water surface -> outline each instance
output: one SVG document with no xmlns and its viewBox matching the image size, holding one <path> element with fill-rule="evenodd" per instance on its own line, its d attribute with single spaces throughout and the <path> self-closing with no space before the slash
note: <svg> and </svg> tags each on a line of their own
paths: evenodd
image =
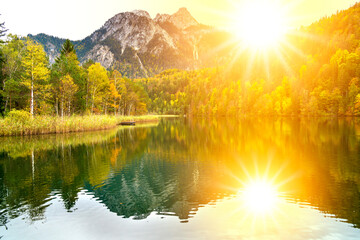
<svg viewBox="0 0 360 240">
<path fill-rule="evenodd" d="M 356 119 L 244 119 L 238 120 L 172 119 L 153 124 L 119 128 L 107 131 L 71 134 L 5 138 L 0 138 L 0 238 L 9 239 L 221 239 L 360 239 L 360 121 Z"/>
</svg>

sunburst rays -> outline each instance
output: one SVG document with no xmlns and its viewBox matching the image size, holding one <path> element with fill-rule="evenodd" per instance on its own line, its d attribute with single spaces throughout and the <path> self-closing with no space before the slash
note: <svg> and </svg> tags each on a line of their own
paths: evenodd
<svg viewBox="0 0 360 240">
<path fill-rule="evenodd" d="M 297 59 L 296 62 L 306 62 L 308 54 L 302 49 L 300 42 L 305 40 L 322 43 L 326 40 L 301 29 L 296 29 L 290 26 L 299 16 L 288 16 L 287 12 L 291 12 L 302 1 L 293 2 L 278 0 L 269 0 L 266 6 L 276 3 L 280 7 L 276 7 L 284 16 L 284 21 L 290 22 L 285 24 L 281 28 L 287 31 L 281 31 L 281 36 L 269 45 L 265 47 L 257 44 L 252 44 L 248 41 L 237 37 L 235 23 L 226 29 L 233 33 L 233 38 L 224 42 L 207 53 L 208 58 L 216 56 L 219 52 L 227 48 L 231 48 L 230 53 L 230 59 L 222 63 L 229 72 L 233 68 L 242 73 L 241 78 L 243 82 L 263 79 L 268 80 L 274 77 L 274 70 L 279 73 L 278 68 L 280 67 L 284 76 L 296 77 L 299 69 L 295 68 L 289 60 Z M 234 22 L 238 21 L 239 8 L 243 6 L 237 1 L 229 1 L 235 10 L 233 15 L 226 14 L 219 11 L 213 13 L 220 16 L 227 16 L 229 22 Z M 275 70 L 273 68 L 274 62 L 280 66 Z M 256 6 L 266 1 L 257 0 Z M 258 68 L 262 68 L 262 72 L 257 71 Z M 253 2 L 249 0 L 241 2 Z"/>
<path fill-rule="evenodd" d="M 238 207 L 232 211 L 228 217 L 237 219 L 239 227 L 250 224 L 251 230 L 256 231 L 260 229 L 266 230 L 270 225 L 272 228 L 281 229 L 276 219 L 281 216 L 282 217 L 286 215 L 281 206 L 288 201 L 286 197 L 292 194 L 288 189 L 287 184 L 291 185 L 291 181 L 295 180 L 298 176 L 298 172 L 291 172 L 291 168 L 286 160 L 280 162 L 275 160 L 273 154 L 254 154 L 246 159 L 237 157 L 237 167 L 233 166 L 227 171 L 227 175 L 232 179 L 231 186 L 222 185 L 224 188 L 234 193 L 234 197 L 238 203 Z"/>
</svg>

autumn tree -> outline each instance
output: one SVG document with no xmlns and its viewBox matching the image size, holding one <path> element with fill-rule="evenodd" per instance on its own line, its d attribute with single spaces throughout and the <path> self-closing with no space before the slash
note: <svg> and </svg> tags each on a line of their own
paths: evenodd
<svg viewBox="0 0 360 240">
<path fill-rule="evenodd" d="M 121 107 L 121 102 L 122 96 L 125 96 L 126 92 L 126 88 L 125 81 L 122 77 L 121 73 L 119 71 L 115 70 L 114 69 L 111 73 L 110 82 L 110 95 L 112 100 L 113 98 L 113 103 L 111 104 L 114 110 L 114 115 L 117 115 L 117 112 L 120 113 Z"/>
<path fill-rule="evenodd" d="M 289 81 L 287 77 L 284 77 L 281 85 L 279 86 L 273 91 L 271 95 L 274 102 L 274 110 L 280 115 L 286 114 L 290 112 L 287 111 L 289 110 L 292 103 L 291 96 L 291 92 Z"/>
<path fill-rule="evenodd" d="M 348 114 L 353 115 L 355 114 L 355 107 L 357 103 L 358 98 L 357 97 L 360 92 L 359 81 L 359 79 L 357 78 L 353 78 L 350 83 L 348 88 L 348 92 L 347 97 L 345 104 L 348 108 Z"/>
<path fill-rule="evenodd" d="M 71 115 L 71 110 L 72 102 L 77 91 L 78 91 L 78 87 L 74 82 L 72 78 L 68 73 L 67 75 L 61 78 L 60 81 L 60 88 L 59 86 L 60 94 L 61 118 L 62 117 L 64 116 L 64 111 L 67 111 L 67 115 Z"/>
<path fill-rule="evenodd" d="M 26 46 L 23 59 L 22 60 L 22 66 L 24 70 L 23 77 L 23 84 L 29 89 L 30 93 L 30 111 L 31 115 L 34 115 L 35 100 L 36 100 L 38 95 L 46 98 L 46 94 L 48 91 L 48 83 L 49 75 L 48 62 L 45 51 L 42 46 L 30 39 L 27 39 L 25 45 Z"/>
<path fill-rule="evenodd" d="M 90 102 L 91 106 L 91 113 L 94 113 L 95 108 L 101 108 L 100 103 L 101 105 L 104 95 L 105 91 L 104 91 L 108 86 L 109 88 L 109 80 L 106 69 L 99 63 L 95 63 L 89 67 L 88 72 L 87 84 L 88 86 L 88 98 Z"/>
<path fill-rule="evenodd" d="M 143 86 L 138 82 L 134 82 L 133 80 L 127 79 L 125 81 L 127 92 L 126 96 L 124 98 L 124 110 L 125 114 L 132 115 L 132 114 L 137 115 L 143 114 L 147 113 L 147 106 L 149 99 L 147 92 L 145 91 Z"/>
</svg>

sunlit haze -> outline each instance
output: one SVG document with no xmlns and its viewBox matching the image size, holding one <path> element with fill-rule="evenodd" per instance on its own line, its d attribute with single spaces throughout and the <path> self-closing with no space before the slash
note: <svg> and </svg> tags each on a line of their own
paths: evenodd
<svg viewBox="0 0 360 240">
<path fill-rule="evenodd" d="M 288 20 L 286 16 L 286 9 L 282 7 L 279 1 L 275 1 L 255 0 L 257 1 L 246 2 L 238 6 L 239 11 L 238 16 L 235 17 L 236 23 L 233 30 L 239 38 L 239 39 L 252 47 L 261 48 L 271 47 L 279 42 L 288 29 L 287 24 Z"/>
<path fill-rule="evenodd" d="M 164 0 L 148 1 L 141 0 L 125 1 L 112 0 L 96 1 L 95 0 L 87 1 L 83 0 L 75 1 L 66 0 L 62 1 L 51 1 L 50 5 L 48 1 L 43 0 L 25 1 L 6 1 L 1 3 L 0 18 L 1 22 L 5 21 L 6 26 L 9 30 L 9 32 L 22 35 L 44 33 L 64 38 L 69 38 L 73 40 L 81 39 L 89 35 L 94 31 L 99 28 L 110 18 L 119 12 L 130 11 L 137 9 L 147 10 L 153 18 L 158 13 L 166 13 L 171 14 L 177 11 L 181 7 L 186 7 L 198 22 L 205 24 L 222 28 L 228 28 L 231 24 L 231 18 L 238 10 L 234 6 L 253 1 L 243 0 L 237 1 L 231 0 L 223 1 L 217 0 L 205 1 L 199 0 L 193 1 L 187 0 L 179 1 L 181 0 L 169 1 Z M 285 5 L 291 5 L 289 13 L 292 17 L 291 27 L 297 27 L 301 25 L 307 25 L 324 16 L 332 14 L 339 10 L 347 8 L 356 2 L 356 0 L 298 0 L 296 1 L 284 0 L 280 2 Z M 256 25 L 264 16 L 260 16 L 259 20 L 255 20 L 255 23 L 250 23 Z M 268 12 L 265 16 L 271 16 L 275 12 Z M 257 16 L 264 12 L 261 9 Z M 266 25 L 275 20 L 269 20 Z M 260 36 L 266 33 L 259 32 Z M 250 20 L 256 16 L 252 16 Z"/>
</svg>

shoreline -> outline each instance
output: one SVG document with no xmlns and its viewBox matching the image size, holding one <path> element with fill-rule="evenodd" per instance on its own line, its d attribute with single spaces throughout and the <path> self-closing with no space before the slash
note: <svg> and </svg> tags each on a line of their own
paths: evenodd
<svg viewBox="0 0 360 240">
<path fill-rule="evenodd" d="M 33 118 L 25 119 L 17 119 L 6 117 L 0 120 L 0 137 L 15 136 L 45 135 L 48 134 L 60 134 L 80 132 L 85 132 L 107 130 L 114 128 L 116 128 L 121 121 L 134 121 L 137 123 L 141 123 L 156 122 L 165 117 L 175 117 L 177 116 L 161 115 L 152 115 L 130 116 L 121 116 L 99 115 L 92 115 L 88 116 L 73 116 L 61 118 L 62 117 L 46 116 L 36 116 Z"/>
</svg>

